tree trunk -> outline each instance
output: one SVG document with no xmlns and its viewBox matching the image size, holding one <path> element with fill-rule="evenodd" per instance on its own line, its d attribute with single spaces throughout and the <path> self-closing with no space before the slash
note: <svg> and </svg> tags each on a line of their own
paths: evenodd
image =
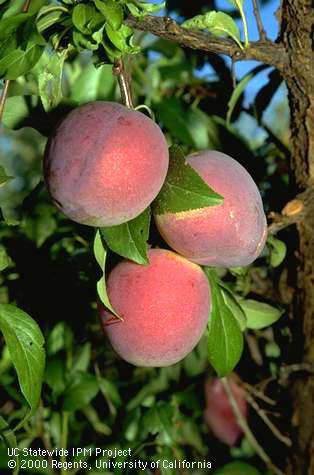
<svg viewBox="0 0 314 475">
<path fill-rule="evenodd" d="M 302 348 L 301 361 L 313 366 L 314 360 L 314 118 L 313 69 L 312 32 L 314 17 L 314 10 L 311 0 L 284 0 L 282 6 L 281 38 L 289 57 L 289 65 L 285 73 L 285 77 L 289 93 L 291 120 L 291 159 L 296 185 L 300 192 L 305 190 L 306 197 L 304 219 L 298 226 L 300 245 L 298 276 L 297 280 L 298 284 L 294 308 L 294 319 L 296 332 L 291 353 L 297 354 L 297 348 Z M 287 474 L 292 475 L 313 475 L 314 471 L 314 377 L 312 372 L 302 374 L 302 378 L 297 378 L 291 387 L 291 391 L 294 413 L 292 418 L 295 432 L 295 447 L 288 463 Z"/>
</svg>

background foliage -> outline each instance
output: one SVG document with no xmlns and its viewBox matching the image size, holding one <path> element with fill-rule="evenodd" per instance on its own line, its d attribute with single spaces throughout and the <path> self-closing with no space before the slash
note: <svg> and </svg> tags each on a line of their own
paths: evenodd
<svg viewBox="0 0 314 475">
<path fill-rule="evenodd" d="M 0 327 L 5 338 L 5 320 L 15 304 L 38 323 L 46 342 L 46 365 L 39 409 L 34 412 L 36 389 L 27 387 L 32 378 L 8 344 L 1 340 L 0 430 L 16 427 L 27 414 L 33 416 L 15 433 L 19 447 L 63 447 L 67 446 L 130 447 L 144 460 L 166 459 L 211 460 L 216 469 L 236 460 L 238 465 L 214 473 L 236 473 L 235 468 L 243 475 L 266 472 L 247 440 L 243 439 L 241 446 L 229 450 L 209 433 L 202 416 L 205 405 L 203 387 L 205 379 L 215 373 L 208 363 L 208 352 L 206 336 L 184 361 L 168 369 L 135 368 L 120 361 L 101 334 L 97 313 L 96 284 L 103 274 L 93 255 L 94 229 L 73 223 L 62 216 L 50 202 L 42 181 L 41 162 L 46 139 L 57 120 L 73 107 L 94 100 L 120 101 L 120 93 L 108 61 L 120 52 L 139 54 L 128 56 L 135 104 L 144 104 L 152 109 L 170 144 L 180 144 L 185 152 L 210 148 L 223 151 L 238 160 L 250 172 L 262 193 L 266 211 L 280 211 L 289 198 L 287 156 L 289 152 L 288 107 L 281 79 L 276 71 L 266 66 L 256 66 L 234 91 L 232 69 L 224 57 L 185 50 L 177 45 L 137 32 L 132 40 L 132 31 L 121 25 L 123 10 L 105 11 L 101 2 L 96 2 L 93 12 L 84 13 L 91 2 L 64 1 L 61 9 L 59 3 L 34 0 L 23 18 L 19 15 L 23 2 L 1 2 L 0 43 L 0 74 L 12 81 L 3 116 L 4 127 L 0 139 L 0 203 L 2 218 L 0 226 Z M 294 267 L 295 233 L 289 228 L 281 232 L 280 239 L 288 245 L 288 253 L 285 258 L 285 245 L 272 236 L 261 258 L 248 268 L 223 270 L 219 274 L 225 285 L 225 294 L 218 293 L 220 312 L 229 312 L 228 292 L 235 291 L 250 327 L 244 339 L 244 352 L 236 371 L 243 381 L 263 389 L 267 382 L 268 393 L 278 402 L 276 407 L 265 406 L 265 410 L 278 413 L 277 423 L 285 433 L 289 408 L 285 403 L 285 380 L 281 371 L 281 362 L 290 340 L 289 318 L 286 309 L 291 300 L 294 282 L 289 281 L 289 268 Z M 251 421 L 254 431 L 275 463 L 282 465 L 285 454 L 283 447 L 252 410 Z M 183 21 L 208 10 L 208 2 L 194 1 L 192 7 L 185 2 L 169 1 L 166 8 Z M 245 90 L 250 81 L 267 71 L 267 82 L 248 100 Z M 7 465 L 6 443 L 16 444 L 12 432 L 11 439 L 0 442 L 0 468 L 5 472 Z M 43 371 L 42 336 L 38 329 L 37 371 Z M 165 246 L 151 223 L 149 241 L 151 245 Z M 268 326 L 282 314 L 282 318 L 272 328 L 260 329 L 258 323 L 262 317 Z M 107 259 L 107 272 L 118 261 L 118 255 L 110 253 Z M 133 14 L 139 2 L 121 2 Z M 106 17 L 106 36 L 101 36 L 102 15 Z M 51 473 L 50 469 L 40 470 L 30 468 L 29 473 Z M 162 475 L 178 473 L 176 469 L 163 469 Z M 224 374 L 221 359 L 214 367 Z M 23 312 L 24 321 L 23 333 L 30 322 Z M 278 100 L 271 100 L 278 89 L 281 93 Z M 230 15 L 239 18 L 235 7 Z M 142 251 L 137 259 L 144 259 Z"/>
</svg>

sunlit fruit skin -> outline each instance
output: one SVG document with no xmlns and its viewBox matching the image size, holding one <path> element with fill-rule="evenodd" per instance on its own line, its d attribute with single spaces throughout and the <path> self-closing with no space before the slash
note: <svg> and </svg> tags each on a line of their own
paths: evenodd
<svg viewBox="0 0 314 475">
<path fill-rule="evenodd" d="M 221 380 L 217 378 L 206 380 L 205 389 L 205 397 L 207 406 L 204 412 L 204 417 L 205 421 L 217 439 L 230 446 L 234 446 L 238 441 L 243 433 L 234 414 L 229 400 Z M 248 417 L 248 405 L 245 396 L 245 391 L 229 378 L 228 378 L 232 393 L 236 401 L 239 408 L 245 419 Z"/>
<path fill-rule="evenodd" d="M 210 308 L 210 291 L 207 279 L 201 268 L 195 264 L 170 251 L 159 249 L 148 250 L 149 265 L 144 266 L 125 260 L 118 264 L 110 273 L 107 284 L 107 290 L 111 305 L 124 321 L 119 320 L 102 307 L 100 314 L 104 330 L 114 349 L 124 360 L 137 366 L 156 367 L 163 367 L 175 364 L 186 356 L 195 347 L 205 330 L 209 316 Z"/>
<path fill-rule="evenodd" d="M 121 224 L 136 217 L 152 202 L 160 190 L 166 176 L 169 160 L 167 143 L 160 129 L 150 118 L 139 112 L 129 109 L 118 103 L 100 101 L 88 103 L 71 111 L 57 127 L 48 142 L 46 149 L 44 163 L 45 180 L 52 199 L 64 214 L 76 222 L 92 226 L 108 226 Z"/>
<path fill-rule="evenodd" d="M 257 187 L 250 175 L 236 160 L 218 151 L 203 151 L 187 157 L 187 162 L 204 180 L 212 189 L 224 197 L 224 202 L 220 205 L 176 213 L 169 213 L 155 216 L 155 220 L 160 233 L 169 246 L 180 254 L 198 264 L 219 267 L 229 267 L 246 266 L 255 260 L 263 250 L 267 235 L 267 224 L 261 197 Z"/>
</svg>

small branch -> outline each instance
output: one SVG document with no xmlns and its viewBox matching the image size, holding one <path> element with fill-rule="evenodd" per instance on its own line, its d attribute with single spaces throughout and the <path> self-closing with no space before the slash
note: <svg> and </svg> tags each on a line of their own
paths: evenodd
<svg viewBox="0 0 314 475">
<path fill-rule="evenodd" d="M 129 108 L 132 109 L 134 108 L 133 105 L 132 97 L 129 80 L 127 72 L 125 71 L 125 67 L 122 59 L 117 59 L 114 63 L 112 72 L 117 78 L 121 94 L 121 98 L 124 105 Z"/>
<path fill-rule="evenodd" d="M 235 67 L 235 63 L 232 59 L 231 67 L 231 71 L 232 85 L 233 89 L 235 89 L 237 85 L 237 81 Z"/>
<path fill-rule="evenodd" d="M 10 81 L 11 80 L 5 80 L 4 82 L 2 91 L 0 99 L 0 122 L 1 122 L 4 110 L 5 102 L 7 97 Z"/>
<path fill-rule="evenodd" d="M 22 11 L 24 13 L 26 13 L 28 11 L 30 4 L 31 0 L 26 0 L 23 6 Z"/>
<path fill-rule="evenodd" d="M 248 383 L 242 383 L 242 384 L 246 391 L 251 393 L 258 398 L 270 405 L 274 406 L 276 405 L 276 401 L 270 398 L 264 394 L 264 393 Z"/>
<path fill-rule="evenodd" d="M 259 416 L 269 428 L 276 438 L 282 442 L 289 447 L 291 447 L 292 443 L 292 441 L 287 437 L 282 434 L 281 433 L 278 429 L 270 420 L 266 414 L 259 406 L 252 396 L 250 396 L 247 392 L 246 394 L 246 399 L 251 406 L 252 406 Z"/>
<path fill-rule="evenodd" d="M 304 193 L 297 197 L 286 204 L 280 213 L 271 212 L 268 216 L 272 219 L 272 223 L 268 226 L 268 233 L 272 235 L 278 233 L 282 229 L 292 224 L 296 224 L 301 221 L 304 216 L 304 210 L 305 204 L 304 197 L 305 199 Z"/>
<path fill-rule="evenodd" d="M 245 336 L 246 342 L 247 342 L 250 353 L 253 360 L 258 366 L 262 366 L 263 362 L 263 359 L 257 343 L 256 338 L 248 333 L 246 333 Z"/>
<path fill-rule="evenodd" d="M 267 38 L 265 30 L 263 26 L 262 20 L 261 18 L 260 11 L 259 7 L 258 0 L 252 0 L 253 6 L 253 10 L 257 25 L 259 33 L 260 40 L 264 41 L 268 39 Z"/>
<path fill-rule="evenodd" d="M 248 425 L 245 417 L 242 413 L 234 397 L 230 386 L 227 378 L 225 377 L 221 379 L 221 380 L 233 410 L 235 416 L 239 425 L 247 438 L 249 442 L 256 452 L 259 457 L 263 460 L 269 470 L 271 470 L 276 475 L 285 475 L 279 468 L 274 465 L 269 457 L 266 453 L 263 448 L 258 442 Z"/>
<path fill-rule="evenodd" d="M 282 44 L 267 40 L 249 43 L 248 48 L 242 49 L 232 40 L 217 37 L 205 32 L 183 28 L 177 23 L 169 17 L 159 17 L 147 15 L 144 19 L 139 20 L 131 16 L 127 18 L 126 23 L 134 28 L 155 34 L 157 36 L 167 40 L 173 41 L 184 47 L 220 54 L 224 54 L 230 57 L 235 61 L 252 59 L 274 66 L 281 71 L 283 75 L 287 74 L 289 61 L 288 56 Z"/>
<path fill-rule="evenodd" d="M 278 380 L 279 384 L 283 385 L 287 385 L 288 380 L 293 373 L 300 372 L 306 372 L 310 374 L 314 374 L 314 364 L 306 363 L 301 363 L 299 364 L 294 364 L 282 366 L 279 371 L 279 375 Z"/>
<path fill-rule="evenodd" d="M 295 217 L 293 216 L 283 216 L 283 215 L 279 213 L 271 212 L 268 216 L 272 219 L 272 223 L 269 225 L 268 229 L 268 233 L 272 235 L 276 234 L 283 229 L 288 226 L 294 224 L 299 220 Z"/>
</svg>

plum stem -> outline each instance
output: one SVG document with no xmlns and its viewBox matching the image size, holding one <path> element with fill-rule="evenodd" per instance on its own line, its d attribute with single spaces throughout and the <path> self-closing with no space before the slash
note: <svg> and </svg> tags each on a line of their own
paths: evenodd
<svg viewBox="0 0 314 475">
<path fill-rule="evenodd" d="M 248 425 L 245 417 L 242 413 L 235 399 L 233 394 L 227 377 L 221 378 L 221 380 L 228 398 L 230 402 L 233 412 L 236 418 L 238 423 L 250 444 L 254 449 L 259 457 L 263 460 L 266 465 L 274 474 L 279 475 L 284 475 L 282 471 L 277 467 L 273 464 L 270 458 L 259 443 Z"/>
<path fill-rule="evenodd" d="M 121 98 L 124 105 L 132 110 L 134 108 L 133 104 L 131 91 L 129 79 L 127 72 L 126 72 L 123 60 L 121 58 L 115 60 L 113 66 L 112 72 L 117 78 L 121 94 Z"/>
</svg>

